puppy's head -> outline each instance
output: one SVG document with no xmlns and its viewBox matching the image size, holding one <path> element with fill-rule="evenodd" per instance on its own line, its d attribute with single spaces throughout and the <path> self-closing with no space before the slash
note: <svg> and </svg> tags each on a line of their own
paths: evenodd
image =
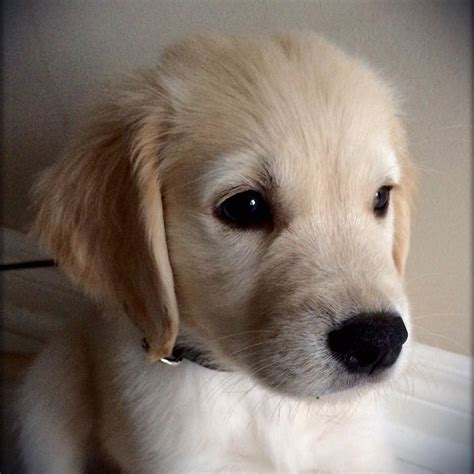
<svg viewBox="0 0 474 474">
<path fill-rule="evenodd" d="M 148 339 L 152 359 L 169 355 L 179 330 L 225 364 L 246 372 L 273 389 L 297 396 L 314 396 L 386 377 L 398 363 L 397 359 L 406 340 L 409 315 L 402 283 L 403 269 L 408 250 L 410 197 L 412 192 L 412 170 L 406 154 L 405 138 L 390 89 L 370 70 L 312 34 L 263 36 L 251 39 L 197 37 L 166 51 L 160 66 L 126 83 L 99 110 L 85 132 L 70 149 L 68 158 L 51 169 L 38 185 L 39 213 L 35 228 L 66 271 L 94 296 L 126 303 L 129 315 Z"/>
</svg>

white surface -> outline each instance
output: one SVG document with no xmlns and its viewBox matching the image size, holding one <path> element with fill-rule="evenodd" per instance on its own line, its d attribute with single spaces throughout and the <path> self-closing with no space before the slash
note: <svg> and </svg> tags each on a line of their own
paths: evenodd
<svg viewBox="0 0 474 474">
<path fill-rule="evenodd" d="M 388 419 L 387 426 L 392 437 L 394 449 L 406 470 L 401 472 L 471 473 L 471 444 L 472 408 L 471 401 L 472 373 L 471 369 L 472 359 L 467 357 L 416 343 L 413 352 L 412 362 L 402 378 L 390 393 L 385 402 Z M 410 466 L 414 471 L 408 470 Z"/>
</svg>

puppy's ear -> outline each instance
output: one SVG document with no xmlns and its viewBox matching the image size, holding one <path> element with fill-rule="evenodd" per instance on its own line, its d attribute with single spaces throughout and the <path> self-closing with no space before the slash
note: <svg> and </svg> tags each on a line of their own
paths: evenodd
<svg viewBox="0 0 474 474">
<path fill-rule="evenodd" d="M 99 108 L 87 127 L 71 146 L 64 159 L 53 166 L 42 176 L 35 190 L 35 199 L 38 210 L 33 230 L 67 274 L 91 295 L 99 300 L 124 303 L 131 319 L 143 333 L 149 345 L 148 354 L 152 361 L 170 355 L 176 338 L 178 327 L 178 312 L 171 266 L 168 257 L 159 174 L 161 138 L 165 133 L 163 126 L 165 122 L 163 100 L 157 80 L 151 76 L 137 78 L 124 85 Z"/>
<path fill-rule="evenodd" d="M 397 122 L 394 127 L 393 135 L 394 145 L 401 169 L 400 185 L 397 190 L 393 205 L 394 207 L 394 232 L 393 257 L 398 271 L 403 275 L 409 250 L 410 236 L 410 223 L 411 213 L 417 185 L 417 180 L 415 168 L 408 154 L 406 134 L 405 130 L 401 124 Z"/>
</svg>

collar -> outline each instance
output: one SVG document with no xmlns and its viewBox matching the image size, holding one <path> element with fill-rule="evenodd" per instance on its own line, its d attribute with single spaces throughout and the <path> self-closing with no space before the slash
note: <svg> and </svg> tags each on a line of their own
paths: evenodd
<svg viewBox="0 0 474 474">
<path fill-rule="evenodd" d="M 173 349 L 171 356 L 159 359 L 161 363 L 172 366 L 178 366 L 184 359 L 197 364 L 207 369 L 226 372 L 229 370 L 216 362 L 209 352 L 184 344 L 176 343 Z M 144 337 L 142 343 L 142 347 L 147 351 L 149 347 L 148 343 Z"/>
</svg>

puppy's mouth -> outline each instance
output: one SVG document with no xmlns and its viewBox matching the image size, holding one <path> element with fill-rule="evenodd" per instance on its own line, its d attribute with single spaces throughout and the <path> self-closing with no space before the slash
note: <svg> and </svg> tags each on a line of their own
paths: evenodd
<svg viewBox="0 0 474 474">
<path fill-rule="evenodd" d="M 256 345 L 259 349 L 256 353 L 242 354 L 243 368 L 254 378 L 271 390 L 298 398 L 311 398 L 379 383 L 389 379 L 393 374 L 408 337 L 408 332 L 400 315 L 395 312 L 384 312 L 374 313 L 367 312 L 355 315 L 334 326 L 324 335 L 311 335 L 308 331 L 308 326 L 297 328 L 293 327 L 293 332 L 282 331 L 276 336 Z"/>
</svg>

